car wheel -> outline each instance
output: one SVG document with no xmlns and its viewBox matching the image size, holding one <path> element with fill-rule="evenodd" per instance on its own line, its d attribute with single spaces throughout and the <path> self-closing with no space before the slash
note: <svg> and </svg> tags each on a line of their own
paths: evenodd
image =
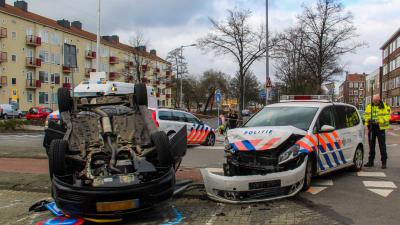
<svg viewBox="0 0 400 225">
<path fill-rule="evenodd" d="M 352 171 L 356 172 L 361 171 L 363 164 L 363 151 L 361 147 L 359 145 L 356 150 L 354 155 L 354 159 L 353 160 L 354 164 L 351 168 Z"/>
<path fill-rule="evenodd" d="M 145 84 L 141 83 L 139 84 L 135 84 L 134 88 L 135 96 L 135 100 L 137 105 L 148 105 L 147 93 L 147 89 Z"/>
<path fill-rule="evenodd" d="M 311 182 L 313 174 L 313 162 L 311 158 L 312 157 L 307 157 L 307 161 L 303 185 L 302 190 L 305 191 L 309 189 L 311 185 Z"/>
<path fill-rule="evenodd" d="M 204 145 L 209 146 L 214 146 L 215 144 L 215 134 L 211 133 L 209 133 L 204 144 Z"/>
<path fill-rule="evenodd" d="M 171 140 L 174 136 L 176 133 L 175 131 L 169 131 L 167 134 L 168 138 Z"/>
<path fill-rule="evenodd" d="M 56 139 L 51 142 L 48 154 L 49 154 L 48 158 L 49 164 L 49 171 L 51 180 L 54 176 L 62 176 L 66 174 L 66 168 L 67 168 L 65 160 L 65 154 L 67 150 L 68 146 L 67 142 L 64 140 L 60 139 Z"/>
<path fill-rule="evenodd" d="M 162 131 L 157 131 L 159 132 L 156 132 L 151 135 L 151 139 L 155 146 L 157 150 L 157 156 L 160 166 L 166 167 L 173 166 L 174 162 L 174 159 L 171 151 L 169 139 L 166 133 Z"/>
<path fill-rule="evenodd" d="M 7 120 L 8 119 L 8 115 L 6 114 L 4 114 L 3 117 L 4 120 Z"/>
<path fill-rule="evenodd" d="M 71 111 L 73 107 L 73 102 L 72 98 L 70 94 L 70 91 L 66 88 L 59 88 L 57 93 L 58 101 L 58 105 L 60 113 L 62 112 Z"/>
</svg>

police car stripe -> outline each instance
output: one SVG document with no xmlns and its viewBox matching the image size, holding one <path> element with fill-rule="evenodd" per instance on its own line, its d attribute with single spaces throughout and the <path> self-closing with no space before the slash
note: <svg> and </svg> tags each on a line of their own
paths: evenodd
<svg viewBox="0 0 400 225">
<path fill-rule="evenodd" d="M 331 168 L 333 168 L 333 166 L 329 157 L 322 145 L 319 145 L 318 147 L 321 152 L 322 152 L 322 156 L 323 155 L 327 165 Z"/>
<path fill-rule="evenodd" d="M 342 151 L 342 149 L 341 149 L 337 152 L 339 152 L 339 155 L 341 159 L 344 164 L 347 162 Z"/>
<path fill-rule="evenodd" d="M 247 148 L 247 150 L 251 151 L 255 151 L 256 150 L 254 146 L 247 140 L 243 140 L 245 141 L 242 141 L 243 145 Z"/>
<path fill-rule="evenodd" d="M 321 170 L 324 171 L 325 169 L 324 165 L 323 167 L 322 158 L 321 160 L 320 156 L 318 156 L 318 163 Z"/>
</svg>

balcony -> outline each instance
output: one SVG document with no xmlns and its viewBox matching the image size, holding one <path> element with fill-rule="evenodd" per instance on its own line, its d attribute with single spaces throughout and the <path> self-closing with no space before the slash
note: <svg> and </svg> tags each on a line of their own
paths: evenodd
<svg viewBox="0 0 400 225">
<path fill-rule="evenodd" d="M 0 76 L 0 87 L 8 86 L 7 85 L 7 76 Z"/>
<path fill-rule="evenodd" d="M 160 73 L 160 68 L 155 68 L 155 72 L 158 73 Z"/>
<path fill-rule="evenodd" d="M 7 60 L 7 52 L 0 52 L 0 63 L 5 62 L 7 62 L 8 58 Z"/>
<path fill-rule="evenodd" d="M 0 38 L 7 38 L 7 28 L 1 27 L 0 28 Z"/>
<path fill-rule="evenodd" d="M 166 88 L 172 88 L 173 87 L 172 82 L 166 82 Z"/>
<path fill-rule="evenodd" d="M 126 63 L 125 61 L 125 66 L 126 68 L 130 68 L 134 66 L 134 65 L 133 61 L 127 61 Z"/>
<path fill-rule="evenodd" d="M 148 70 L 148 66 L 146 65 L 141 65 L 141 68 L 140 68 L 142 72 L 146 72 Z"/>
<path fill-rule="evenodd" d="M 171 98 L 171 94 L 166 94 L 166 98 L 169 99 Z"/>
<path fill-rule="evenodd" d="M 26 44 L 32 46 L 40 46 L 41 44 L 41 37 L 39 37 L 32 35 L 27 35 L 26 38 Z"/>
<path fill-rule="evenodd" d="M 70 83 L 63 83 L 62 87 L 63 85 L 63 88 L 69 89 L 67 90 L 71 90 L 72 84 Z"/>
<path fill-rule="evenodd" d="M 114 56 L 110 56 L 109 59 L 109 63 L 112 64 L 118 64 L 119 63 L 119 59 L 118 58 Z"/>
<path fill-rule="evenodd" d="M 160 93 L 156 93 L 156 97 L 159 98 L 160 97 Z"/>
<path fill-rule="evenodd" d="M 110 72 L 109 75 L 109 79 L 113 80 L 118 78 L 119 77 L 119 73 L 115 72 Z"/>
<path fill-rule="evenodd" d="M 92 72 L 96 72 L 96 69 L 90 68 L 85 68 L 85 75 L 86 77 L 90 77 L 90 73 Z"/>
<path fill-rule="evenodd" d="M 27 81 L 26 79 L 26 88 L 29 89 L 33 89 L 40 88 L 41 86 L 41 81 L 39 80 L 28 79 Z"/>
<path fill-rule="evenodd" d="M 41 64 L 42 62 L 40 58 L 28 57 L 26 59 L 26 65 L 27 67 L 36 68 L 41 67 Z"/>
<path fill-rule="evenodd" d="M 95 59 L 96 57 L 96 52 L 91 50 L 86 50 L 85 55 L 86 59 Z"/>
<path fill-rule="evenodd" d="M 71 73 L 72 69 L 71 67 L 63 65 L 62 68 L 63 73 Z"/>
<path fill-rule="evenodd" d="M 166 76 L 171 76 L 172 75 L 172 71 L 166 71 Z"/>
</svg>

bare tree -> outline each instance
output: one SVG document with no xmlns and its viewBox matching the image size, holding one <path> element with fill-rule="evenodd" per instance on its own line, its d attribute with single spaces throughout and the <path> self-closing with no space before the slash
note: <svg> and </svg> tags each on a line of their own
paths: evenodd
<svg viewBox="0 0 400 225">
<path fill-rule="evenodd" d="M 244 76 L 254 62 L 266 56 L 266 35 L 264 26 L 261 26 L 257 29 L 252 28 L 249 22 L 249 19 L 251 15 L 251 11 L 247 10 L 236 10 L 228 10 L 228 15 L 225 20 L 219 22 L 211 18 L 209 19 L 212 24 L 213 28 L 205 37 L 198 40 L 198 46 L 204 50 L 208 51 L 212 51 L 217 55 L 232 55 L 238 64 L 239 82 L 240 103 L 242 101 Z M 242 104 L 239 104 L 240 112 L 242 109 Z"/>
<path fill-rule="evenodd" d="M 177 107 L 180 98 L 178 88 L 180 84 L 180 78 L 184 75 L 188 73 L 187 64 L 185 57 L 181 54 L 181 50 L 182 49 L 179 48 L 172 50 L 167 54 L 166 60 L 171 63 L 172 67 L 172 72 L 177 75 L 177 79 L 175 79 L 175 84 L 176 82 L 174 93 L 175 93 L 174 97 L 175 101 L 175 107 Z"/>
<path fill-rule="evenodd" d="M 145 37 L 143 33 L 144 32 L 137 30 L 134 35 L 130 38 L 129 43 L 133 48 L 132 52 L 135 69 L 136 79 L 136 81 L 140 82 L 143 80 L 141 79 L 145 77 L 145 71 L 143 71 L 144 66 L 148 66 L 148 62 L 145 58 L 144 55 L 146 51 L 146 46 L 147 46 L 149 42 Z"/>
<path fill-rule="evenodd" d="M 217 71 L 212 70 L 208 70 L 206 71 L 205 71 L 201 79 L 201 85 L 200 89 L 205 95 L 205 102 L 203 114 L 207 114 L 207 110 L 210 105 L 212 109 L 215 92 L 218 89 L 220 89 L 222 93 L 228 93 L 228 77 L 225 73 Z"/>
<path fill-rule="evenodd" d="M 365 45 L 364 43 L 357 43 L 352 40 L 357 37 L 356 28 L 353 24 L 353 15 L 349 12 L 345 11 L 344 6 L 337 0 L 318 0 L 317 4 L 313 7 L 308 6 L 304 6 L 304 11 L 298 18 L 301 29 L 304 34 L 305 42 L 303 47 L 300 52 L 309 69 L 312 73 L 315 83 L 319 88 L 324 82 L 331 81 L 337 75 L 342 73 L 343 69 L 338 62 L 341 56 L 347 53 L 354 53 L 355 50 Z"/>
<path fill-rule="evenodd" d="M 244 78 L 244 95 L 245 103 L 254 102 L 261 102 L 260 100 L 259 94 L 261 90 L 262 86 L 253 72 L 249 70 L 246 74 Z M 239 100 L 240 95 L 239 94 L 239 73 L 236 73 L 234 77 L 230 80 L 229 85 L 230 96 Z"/>
</svg>

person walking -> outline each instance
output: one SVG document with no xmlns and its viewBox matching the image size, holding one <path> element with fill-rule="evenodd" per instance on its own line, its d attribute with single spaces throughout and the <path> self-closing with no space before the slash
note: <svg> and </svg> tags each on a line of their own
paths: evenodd
<svg viewBox="0 0 400 225">
<path fill-rule="evenodd" d="M 219 132 L 220 134 L 224 134 L 225 128 L 225 124 L 226 120 L 223 111 L 219 116 L 219 128 L 218 126 Z"/>
<path fill-rule="evenodd" d="M 238 115 L 236 112 L 237 111 L 231 110 L 229 116 L 228 114 L 229 124 L 229 128 L 232 129 L 236 128 L 237 125 Z"/>
<path fill-rule="evenodd" d="M 379 95 L 374 95 L 372 104 L 368 104 L 365 111 L 363 116 L 364 118 L 365 124 L 368 128 L 368 137 L 369 145 L 370 149 L 368 162 L 363 166 L 368 167 L 374 167 L 375 151 L 376 139 L 378 139 L 382 165 L 381 166 L 382 170 L 387 168 L 387 165 L 386 136 L 385 131 L 389 128 L 390 114 L 390 107 L 386 103 L 382 102 Z"/>
</svg>

